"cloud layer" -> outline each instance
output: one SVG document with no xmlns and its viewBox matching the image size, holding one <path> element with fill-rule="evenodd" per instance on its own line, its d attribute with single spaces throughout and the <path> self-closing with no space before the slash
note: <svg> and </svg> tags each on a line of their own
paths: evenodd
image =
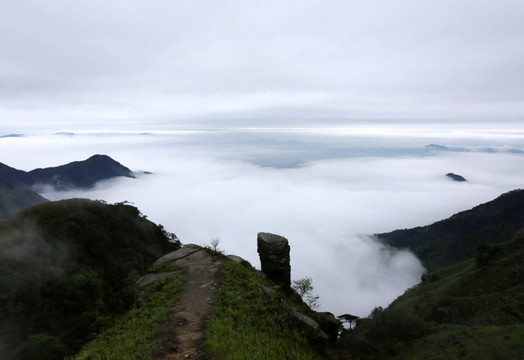
<svg viewBox="0 0 524 360">
<path fill-rule="evenodd" d="M 292 278 L 311 276 L 323 308 L 337 314 L 346 313 L 365 315 L 376 306 L 385 306 L 407 288 L 417 283 L 424 269 L 411 253 L 386 248 L 372 239 L 371 234 L 428 224 L 492 199 L 504 192 L 519 187 L 523 178 L 522 155 L 507 152 L 497 139 L 490 141 L 465 139 L 452 141 L 446 145 L 462 144 L 458 151 L 427 151 L 421 144 L 427 139 L 390 138 L 387 145 L 381 137 L 361 139 L 351 136 L 333 138 L 312 134 L 222 133 L 211 132 L 162 135 L 117 135 L 39 136 L 0 139 L 0 147 L 8 165 L 29 170 L 36 167 L 52 166 L 86 158 L 95 153 L 105 153 L 136 171 L 151 171 L 153 175 L 141 175 L 136 179 L 119 179 L 102 183 L 93 190 L 42 194 L 49 198 L 86 197 L 114 202 L 131 201 L 152 220 L 165 226 L 168 231 L 176 233 L 183 242 L 203 244 L 217 237 L 221 240 L 220 247 L 229 253 L 238 254 L 259 267 L 255 235 L 260 231 L 277 233 L 291 240 Z M 458 173 L 468 179 L 468 183 L 456 183 L 445 177 L 448 172 Z M 321 157 L 341 148 L 341 143 L 354 144 L 344 148 L 346 156 Z M 478 151 L 479 142 L 493 147 L 493 152 Z M 293 167 L 282 167 L 281 158 L 288 158 Z M 365 153 L 366 147 L 382 151 Z M 263 157 L 266 166 L 259 166 Z"/>
</svg>

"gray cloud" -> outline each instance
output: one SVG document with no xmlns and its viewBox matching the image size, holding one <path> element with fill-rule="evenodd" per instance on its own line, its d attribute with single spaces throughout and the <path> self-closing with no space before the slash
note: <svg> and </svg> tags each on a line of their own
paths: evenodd
<svg viewBox="0 0 524 360">
<path fill-rule="evenodd" d="M 5 284 L 23 281 L 30 281 L 35 278 L 29 276 L 26 272 L 37 273 L 40 277 L 49 278 L 62 277 L 64 269 L 71 259 L 71 251 L 65 244 L 51 244 L 43 238 L 39 226 L 31 221 L 27 221 L 22 223 L 18 223 L 16 228 L 12 228 L 6 227 L 7 223 L 2 224 L 2 245 L 0 249 L 0 260 L 5 260 L 14 261 L 15 265 L 24 264 L 19 273 L 10 273 L 2 274 Z"/>
<path fill-rule="evenodd" d="M 520 18 L 524 5 L 519 1 L 423 1 L 415 3 L 403 0 L 392 3 L 344 1 L 247 2 L 243 1 L 161 1 L 149 2 L 134 0 L 125 2 L 3 1 L 0 7 L 1 32 L 0 39 L 0 112 L 2 116 L 45 126 L 51 121 L 76 127 L 117 122 L 127 124 L 135 118 L 143 119 L 137 124 L 146 129 L 153 119 L 155 125 L 170 125 L 207 119 L 220 125 L 222 117 L 237 125 L 245 123 L 263 125 L 270 123 L 370 119 L 416 119 L 420 121 L 440 119 L 514 121 L 524 113 L 522 78 L 524 71 L 524 26 Z"/>
</svg>

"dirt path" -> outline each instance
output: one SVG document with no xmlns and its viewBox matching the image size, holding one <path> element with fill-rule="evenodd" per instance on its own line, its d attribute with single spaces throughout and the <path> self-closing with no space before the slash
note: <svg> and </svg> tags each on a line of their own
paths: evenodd
<svg viewBox="0 0 524 360">
<path fill-rule="evenodd" d="M 210 315 L 211 306 L 214 300 L 214 296 L 220 280 L 221 267 L 227 260 L 220 256 L 211 255 L 208 251 L 195 245 L 186 245 L 181 249 L 158 260 L 156 264 L 167 262 L 177 267 L 176 272 L 184 277 L 184 287 L 178 304 L 175 308 L 170 320 L 161 336 L 161 342 L 159 348 L 153 355 L 153 359 L 158 360 L 195 359 L 203 360 L 207 358 L 202 348 L 203 332 Z"/>
</svg>

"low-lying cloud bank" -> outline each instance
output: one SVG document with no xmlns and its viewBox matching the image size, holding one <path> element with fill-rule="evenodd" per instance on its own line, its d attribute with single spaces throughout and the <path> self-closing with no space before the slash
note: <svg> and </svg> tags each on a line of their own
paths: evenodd
<svg viewBox="0 0 524 360">
<path fill-rule="evenodd" d="M 436 151 L 420 153 L 420 144 L 413 145 L 413 151 L 396 154 L 400 144 L 409 149 L 409 139 L 401 139 L 391 146 L 391 155 L 341 156 L 318 156 L 339 145 L 320 138 L 306 142 L 317 147 L 297 145 L 304 137 L 293 135 L 256 138 L 242 134 L 231 135 L 226 139 L 218 135 L 202 134 L 179 134 L 166 136 L 118 136 L 110 135 L 88 136 L 64 136 L 0 139 L 2 154 L 12 154 L 3 162 L 15 167 L 32 169 L 86 158 L 94 153 L 104 153 L 136 171 L 152 171 L 152 175 L 142 175 L 134 179 L 118 179 L 102 183 L 90 191 L 50 192 L 42 194 L 51 200 L 73 197 L 84 197 L 112 202 L 131 201 L 153 221 L 163 224 L 168 231 L 176 233 L 183 243 L 205 243 L 217 237 L 221 240 L 220 247 L 227 252 L 242 256 L 258 267 L 259 262 L 256 250 L 256 234 L 260 231 L 277 233 L 288 238 L 291 244 L 292 278 L 312 277 L 315 290 L 320 296 L 321 309 L 339 314 L 348 313 L 365 316 L 376 306 L 386 306 L 407 288 L 417 283 L 424 270 L 419 261 L 409 252 L 389 248 L 375 241 L 371 234 L 428 224 L 492 199 L 504 192 L 519 187 L 524 174 L 523 157 L 516 152 Z M 354 150 L 379 147 L 381 141 L 363 146 L 362 139 L 348 137 L 336 142 L 355 143 Z M 455 183 L 444 176 L 449 172 L 455 172 L 467 178 L 468 183 Z M 284 162 L 295 163 L 294 159 L 300 159 L 299 166 L 276 166 Z M 23 157 L 37 148 L 39 152 L 31 158 Z M 265 159 L 265 166 L 261 166 L 259 159 Z"/>
</svg>

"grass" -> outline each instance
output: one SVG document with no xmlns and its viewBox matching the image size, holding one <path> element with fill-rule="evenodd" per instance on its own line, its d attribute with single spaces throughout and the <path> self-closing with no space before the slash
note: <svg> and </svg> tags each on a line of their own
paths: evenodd
<svg viewBox="0 0 524 360">
<path fill-rule="evenodd" d="M 416 306 L 429 305 L 428 300 L 433 304 L 446 297 L 450 289 L 457 288 L 463 281 L 463 276 L 474 269 L 474 265 L 472 260 L 467 260 L 431 274 L 428 276 L 432 279 L 424 283 L 421 283 L 412 288 L 407 290 L 404 296 L 398 298 L 392 303 L 391 307 L 400 307 L 413 310 Z"/>
<path fill-rule="evenodd" d="M 493 359 L 502 360 L 524 359 L 524 324 L 517 324 L 508 326 L 477 326 L 473 327 L 455 326 L 447 326 L 442 330 L 429 336 L 423 338 L 414 343 L 412 349 L 407 349 L 398 356 L 393 359 L 398 360 L 438 360 L 442 359 L 451 360 L 489 360 Z"/>
<path fill-rule="evenodd" d="M 224 265 L 223 284 L 217 295 L 216 302 L 212 311 L 212 315 L 205 333 L 205 346 L 212 359 L 223 360 L 248 359 L 252 360 L 263 359 L 319 359 L 323 358 L 314 348 L 294 324 L 278 299 L 261 290 L 260 285 L 271 286 L 252 271 L 235 262 L 229 262 Z"/>
<path fill-rule="evenodd" d="M 151 285 L 146 291 L 153 293 L 144 304 L 138 308 L 132 310 L 121 319 L 113 326 L 99 335 L 95 340 L 90 343 L 78 354 L 69 360 L 132 360 L 147 359 L 149 354 L 154 349 L 157 342 L 155 338 L 160 332 L 163 324 L 168 320 L 173 307 L 178 302 L 178 295 L 183 285 L 182 277 L 178 276 L 163 278 Z"/>
<path fill-rule="evenodd" d="M 426 360 L 447 359 L 524 359 L 524 283 L 521 278 L 524 273 L 524 231 L 520 231 L 511 241 L 490 246 L 494 250 L 494 256 L 485 263 L 480 263 L 473 258 L 427 275 L 424 282 L 410 289 L 392 303 L 388 308 L 369 319 L 362 319 L 352 332 L 344 333 L 341 339 L 347 351 L 358 358 L 377 359 L 422 359 Z"/>
<path fill-rule="evenodd" d="M 429 280 L 411 289 L 392 303 L 390 309 L 403 310 L 410 309 L 415 311 L 417 316 L 440 323 L 452 323 L 464 325 L 508 325 L 521 322 L 524 317 L 524 310 L 522 306 L 524 299 L 524 285 L 519 278 L 524 271 L 522 259 L 524 252 L 524 233 L 518 233 L 511 242 L 499 244 L 497 254 L 489 264 L 480 268 L 476 265 L 474 260 L 468 260 L 428 275 Z"/>
</svg>

